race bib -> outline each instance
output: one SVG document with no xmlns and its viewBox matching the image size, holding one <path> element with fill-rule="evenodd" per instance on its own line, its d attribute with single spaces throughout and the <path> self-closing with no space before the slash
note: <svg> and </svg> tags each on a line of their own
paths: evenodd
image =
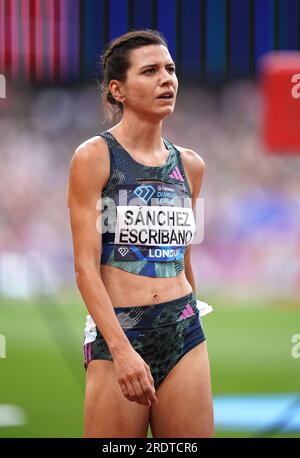
<svg viewBox="0 0 300 458">
<path fill-rule="evenodd" d="M 183 259 L 185 248 L 192 240 L 195 234 L 195 221 L 190 198 L 186 193 L 182 184 L 170 184 L 158 181 L 147 180 L 147 183 L 137 184 L 137 183 L 117 185 L 115 189 L 115 212 L 113 216 L 112 232 L 110 232 L 108 244 L 104 248 L 109 253 L 109 244 L 114 245 L 114 260 L 119 261 L 141 260 L 154 261 L 171 261 Z"/>
<path fill-rule="evenodd" d="M 166 206 L 142 206 L 138 207 L 130 206 L 117 206 L 117 222 L 114 243 L 127 245 L 129 244 L 159 246 L 185 246 L 191 243 L 195 230 L 195 224 L 193 212 L 191 208 L 174 207 Z"/>
</svg>

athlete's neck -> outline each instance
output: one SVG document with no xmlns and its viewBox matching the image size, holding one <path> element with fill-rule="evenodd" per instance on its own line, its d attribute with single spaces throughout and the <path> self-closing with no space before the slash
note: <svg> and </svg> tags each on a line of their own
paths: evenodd
<svg viewBox="0 0 300 458">
<path fill-rule="evenodd" d="M 161 137 L 161 130 L 162 125 L 161 121 L 158 123 L 156 122 L 152 124 L 148 121 L 144 122 L 140 120 L 137 122 L 130 122 L 122 119 L 118 124 L 111 129 L 112 134 L 116 136 L 116 137 L 124 147 L 130 151 L 138 153 L 142 152 L 149 155 L 158 154 L 165 150 L 165 147 Z"/>
</svg>

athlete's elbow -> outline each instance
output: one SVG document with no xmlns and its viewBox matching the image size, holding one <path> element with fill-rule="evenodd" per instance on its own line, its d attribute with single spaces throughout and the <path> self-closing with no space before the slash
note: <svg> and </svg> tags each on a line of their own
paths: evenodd
<svg viewBox="0 0 300 458">
<path fill-rule="evenodd" d="M 80 286 L 84 283 L 92 276 L 96 273 L 98 274 L 99 273 L 94 262 L 75 262 L 75 277 L 77 285 L 80 289 Z"/>
<path fill-rule="evenodd" d="M 81 269 L 77 268 L 75 268 L 75 278 L 77 286 L 80 288 L 80 285 L 82 281 L 83 275 L 83 271 Z"/>
</svg>

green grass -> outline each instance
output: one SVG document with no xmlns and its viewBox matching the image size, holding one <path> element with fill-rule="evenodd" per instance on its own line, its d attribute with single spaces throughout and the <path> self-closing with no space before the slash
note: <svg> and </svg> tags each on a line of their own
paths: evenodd
<svg viewBox="0 0 300 458">
<path fill-rule="evenodd" d="M 0 299 L 0 333 L 6 337 L 7 357 L 0 360 L 0 404 L 14 404 L 24 409 L 29 419 L 25 426 L 0 428 L 0 437 L 82 437 L 85 372 L 83 366 L 82 344 L 85 319 L 87 312 L 77 291 L 64 291 L 57 297 L 41 299 L 34 301 Z M 265 300 L 240 303 L 236 299 L 227 297 L 204 297 L 214 308 L 215 312 L 203 318 L 210 360 L 213 390 L 214 395 L 226 394 L 295 392 L 299 390 L 299 379 L 300 359 L 291 358 L 292 335 L 300 332 L 300 311 L 293 300 L 282 298 L 271 304 Z M 248 437 L 252 434 L 248 432 L 238 432 L 216 431 L 216 437 Z M 278 433 L 275 437 L 299 437 L 300 434 L 288 434 Z M 149 429 L 148 437 L 152 437 Z"/>
</svg>

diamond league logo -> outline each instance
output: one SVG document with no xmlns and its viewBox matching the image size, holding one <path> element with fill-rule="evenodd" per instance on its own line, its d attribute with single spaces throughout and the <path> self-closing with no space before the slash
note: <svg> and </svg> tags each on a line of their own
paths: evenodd
<svg viewBox="0 0 300 458">
<path fill-rule="evenodd" d="M 118 250 L 119 253 L 124 257 L 129 251 L 129 249 L 125 247 L 120 247 Z"/>
<path fill-rule="evenodd" d="M 155 189 L 150 185 L 143 185 L 138 187 L 134 190 L 134 194 L 140 198 L 140 199 L 146 203 L 148 203 L 151 198 L 155 192 Z"/>
</svg>

